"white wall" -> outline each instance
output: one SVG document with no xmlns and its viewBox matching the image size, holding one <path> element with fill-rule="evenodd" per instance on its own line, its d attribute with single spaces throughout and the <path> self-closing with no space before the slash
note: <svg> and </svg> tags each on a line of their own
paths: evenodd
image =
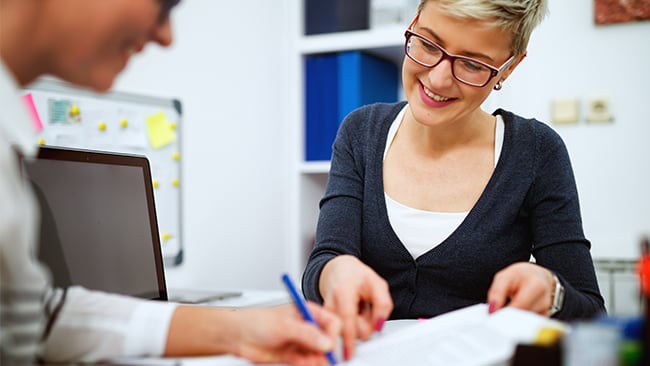
<svg viewBox="0 0 650 366">
<path fill-rule="evenodd" d="M 582 105 L 582 120 L 576 125 L 551 125 L 562 135 L 569 150 L 577 179 L 586 236 L 592 241 L 592 253 L 594 257 L 635 258 L 639 255 L 639 238 L 644 233 L 650 233 L 650 112 L 650 22 L 596 26 L 593 20 L 593 0 L 550 0 L 550 15 L 533 34 L 527 57 L 507 82 L 497 98 L 501 106 L 523 115 L 550 122 L 550 104 L 554 98 L 578 97 Z M 590 124 L 586 122 L 586 108 L 589 98 L 604 97 L 609 99 L 611 111 L 615 119 L 612 124 Z"/>
<path fill-rule="evenodd" d="M 281 250 L 285 241 L 284 220 L 286 213 L 284 188 L 288 169 L 284 120 L 286 105 L 286 60 L 288 56 L 286 7 L 283 1 L 250 0 L 240 1 L 189 0 L 181 2 L 172 17 L 175 38 L 173 46 L 166 50 L 150 44 L 143 54 L 134 58 L 128 68 L 114 86 L 115 90 L 178 98 L 183 102 L 182 140 L 183 238 L 185 242 L 185 262 L 178 268 L 167 269 L 169 287 L 188 284 L 197 287 L 280 288 L 280 273 L 285 270 L 286 254 Z"/>
<path fill-rule="evenodd" d="M 176 37 L 174 46 L 165 51 L 150 45 L 143 55 L 135 59 L 115 86 L 116 90 L 180 98 L 184 104 L 183 136 L 183 225 L 186 253 L 185 264 L 167 271 L 170 284 L 191 284 L 195 286 L 279 288 L 278 274 L 286 268 L 286 253 L 282 252 L 289 234 L 285 232 L 287 189 L 290 174 L 286 117 L 291 110 L 286 97 L 290 73 L 286 66 L 289 55 L 288 1 L 246 0 L 238 1 L 184 0 L 173 15 Z M 592 240 L 594 257 L 636 257 L 639 235 L 650 232 L 650 120 L 646 110 L 650 105 L 650 23 L 598 26 L 593 24 L 593 0 L 550 0 L 550 15 L 534 34 L 527 57 L 490 104 L 497 104 L 523 115 L 550 122 L 550 103 L 553 98 L 578 97 L 585 106 L 589 98 L 603 96 L 609 99 L 615 120 L 614 124 L 590 125 L 583 121 L 573 126 L 553 126 L 564 138 L 572 157 L 580 194 L 586 234 Z M 236 33 L 252 37 L 245 42 L 233 37 Z"/>
</svg>

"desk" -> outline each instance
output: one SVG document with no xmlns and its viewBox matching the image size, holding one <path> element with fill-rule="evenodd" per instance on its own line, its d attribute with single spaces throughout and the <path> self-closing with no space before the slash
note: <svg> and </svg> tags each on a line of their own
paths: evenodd
<svg viewBox="0 0 650 366">
<path fill-rule="evenodd" d="M 402 365 L 467 365 L 478 366 L 507 364 L 512 358 L 517 344 L 531 344 L 537 336 L 542 328 L 553 328 L 563 332 L 567 329 L 566 325 L 557 321 L 528 312 L 507 307 L 489 315 L 487 304 L 477 304 L 423 321 L 411 320 L 388 321 L 382 332 L 374 335 L 370 341 L 359 343 L 352 360 L 344 364 L 352 366 Z M 254 365 L 248 361 L 234 356 L 225 356 L 174 358 L 125 358 L 112 360 L 107 366 L 247 366 Z M 340 346 L 336 356 L 341 359 Z"/>
<path fill-rule="evenodd" d="M 242 292 L 242 296 L 231 297 L 223 299 L 211 301 L 206 303 L 198 304 L 204 306 L 211 306 L 231 308 L 240 308 L 264 306 L 274 306 L 286 304 L 291 302 L 291 299 L 286 291 L 278 290 L 236 290 Z"/>
</svg>

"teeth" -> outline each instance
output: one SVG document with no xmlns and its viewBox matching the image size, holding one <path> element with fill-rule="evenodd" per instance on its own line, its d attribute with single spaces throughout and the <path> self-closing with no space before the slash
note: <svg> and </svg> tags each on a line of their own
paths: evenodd
<svg viewBox="0 0 650 366">
<path fill-rule="evenodd" d="M 435 94 L 429 90 L 425 87 L 424 88 L 425 94 L 434 100 L 438 102 L 443 102 L 449 100 L 450 98 L 443 97 Z"/>
</svg>

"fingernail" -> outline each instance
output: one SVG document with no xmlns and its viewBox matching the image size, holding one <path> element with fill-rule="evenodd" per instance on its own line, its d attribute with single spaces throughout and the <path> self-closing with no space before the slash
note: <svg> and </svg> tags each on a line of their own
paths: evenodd
<svg viewBox="0 0 650 366">
<path fill-rule="evenodd" d="M 333 345 L 330 339 L 326 337 L 320 337 L 318 340 L 318 346 L 321 350 L 325 351 L 329 351 L 333 349 Z"/>
<path fill-rule="evenodd" d="M 343 347 L 343 357 L 345 361 L 349 361 L 349 351 L 347 347 Z"/>
<path fill-rule="evenodd" d="M 378 333 L 379 332 L 382 330 L 385 323 L 385 319 L 381 318 L 379 318 L 378 320 L 377 318 L 375 329 Z"/>
<path fill-rule="evenodd" d="M 490 302 L 489 305 L 488 309 L 488 313 L 490 313 L 490 314 L 494 312 L 496 307 L 496 304 L 494 302 Z"/>
</svg>

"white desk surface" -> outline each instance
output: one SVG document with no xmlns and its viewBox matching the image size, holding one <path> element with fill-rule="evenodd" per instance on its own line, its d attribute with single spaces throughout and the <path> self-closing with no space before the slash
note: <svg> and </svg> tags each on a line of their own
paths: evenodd
<svg viewBox="0 0 650 366">
<path fill-rule="evenodd" d="M 211 306 L 235 308 L 262 306 L 275 306 L 290 303 L 291 299 L 287 291 L 277 290 L 243 290 L 241 296 L 226 298 L 224 299 L 211 301 L 200 305 L 207 305 Z"/>
</svg>

